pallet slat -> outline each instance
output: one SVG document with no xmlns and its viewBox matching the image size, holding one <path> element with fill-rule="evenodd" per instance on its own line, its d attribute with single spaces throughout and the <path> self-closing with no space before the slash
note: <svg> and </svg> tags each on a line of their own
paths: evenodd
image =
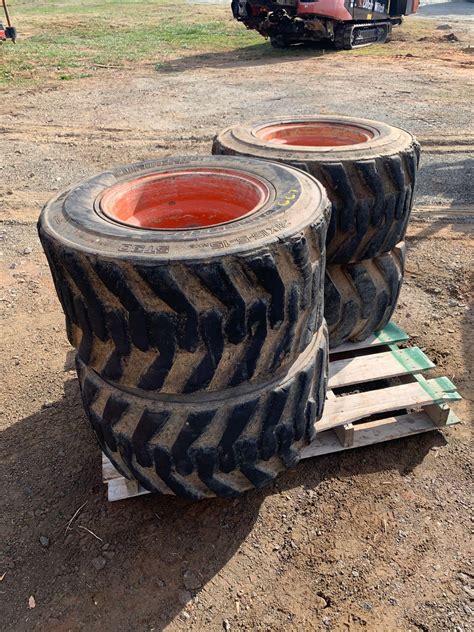
<svg viewBox="0 0 474 632">
<path fill-rule="evenodd" d="M 134 497 L 150 493 L 149 491 L 141 487 L 138 482 L 126 479 L 119 475 L 119 477 L 109 481 L 108 484 L 108 500 L 111 502 L 131 497 Z"/>
<path fill-rule="evenodd" d="M 406 342 L 409 338 L 406 333 L 392 322 L 383 331 L 360 343 L 348 343 L 332 350 L 329 367 L 329 388 L 323 418 L 315 424 L 316 438 L 302 452 L 302 459 L 369 445 L 429 431 L 455 424 L 460 421 L 444 401 L 461 399 L 455 387 L 448 378 L 425 379 L 420 372 L 435 366 L 419 348 L 399 349 L 397 343 Z M 121 500 L 150 493 L 137 482 L 125 479 L 114 467 L 104 453 L 102 459 L 103 478 L 108 486 L 108 501 Z M 402 383 L 393 386 L 337 396 L 332 389 L 351 386 L 394 377 Z M 356 355 L 359 350 L 384 346 L 385 350 L 367 355 Z M 387 417 L 373 421 L 366 421 L 369 416 L 386 413 Z M 353 357 L 337 360 L 339 353 L 352 353 Z M 396 416 L 393 411 L 407 408 L 409 413 Z M 424 408 L 419 412 L 410 412 L 411 408 Z"/>
<path fill-rule="evenodd" d="M 102 473 L 103 481 L 106 482 L 119 478 L 123 478 L 122 476 L 116 469 L 106 455 L 102 452 Z"/>
<path fill-rule="evenodd" d="M 425 387 L 418 382 L 407 384 L 402 384 L 381 389 L 352 394 L 326 401 L 323 418 L 315 424 L 316 431 L 320 432 L 345 424 L 357 421 L 369 416 L 403 408 L 414 408 L 436 403 L 441 403 L 448 400 L 457 400 L 461 398 L 448 378 L 437 378 L 425 381 Z"/>
<path fill-rule="evenodd" d="M 348 351 L 355 351 L 366 348 L 405 342 L 409 340 L 409 336 L 399 327 L 391 321 L 383 330 L 361 342 L 351 342 L 345 343 L 330 351 L 331 354 L 341 353 Z"/>
<path fill-rule="evenodd" d="M 352 444 L 348 447 L 341 444 L 334 432 L 326 431 L 317 435 L 310 445 L 303 449 L 301 457 L 303 459 L 348 449 L 356 448 L 400 438 L 438 429 L 426 413 L 420 412 L 405 415 L 397 416 L 371 422 L 361 423 L 354 426 L 354 435 Z"/>
<path fill-rule="evenodd" d="M 390 350 L 365 356 L 357 356 L 352 358 L 331 361 L 329 367 L 329 388 L 338 388 L 385 378 L 417 373 L 435 367 L 434 363 L 418 348 L 414 348 Z"/>
<path fill-rule="evenodd" d="M 347 424 L 340 426 L 334 428 L 334 432 L 338 440 L 343 447 L 347 448 L 352 447 L 354 440 L 354 425 L 351 423 Z"/>
<path fill-rule="evenodd" d="M 454 411 L 450 409 L 449 412 L 448 418 L 445 425 L 449 426 L 461 423 L 461 421 L 454 412 Z"/>
</svg>

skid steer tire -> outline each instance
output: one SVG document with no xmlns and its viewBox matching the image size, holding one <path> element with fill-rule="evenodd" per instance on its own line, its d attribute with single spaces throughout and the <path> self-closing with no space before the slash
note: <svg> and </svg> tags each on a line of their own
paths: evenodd
<svg viewBox="0 0 474 632">
<path fill-rule="evenodd" d="M 377 331 L 383 329 L 390 319 L 396 306 L 403 279 L 405 259 L 405 244 L 402 242 L 393 249 L 376 257 L 348 264 L 328 264 L 326 271 L 325 292 L 325 316 L 328 324 L 330 343 L 330 347 L 334 348 L 345 342 L 355 342 L 364 340 Z"/>
<path fill-rule="evenodd" d="M 165 494 L 173 494 L 195 500 L 213 496 L 234 497 L 249 489 L 262 487 L 272 481 L 278 473 L 296 464 L 300 457 L 300 451 L 311 439 L 314 433 L 314 424 L 321 416 L 326 393 L 328 353 L 327 329 L 324 322 L 311 343 L 283 377 L 254 389 L 247 385 L 212 394 L 172 395 L 145 398 L 119 388 L 105 381 L 77 358 L 77 368 L 84 407 L 103 451 L 125 477 L 138 480 L 146 489 Z"/>
<path fill-rule="evenodd" d="M 212 154 L 242 155 L 287 163 L 306 171 L 318 179 L 326 189 L 333 206 L 332 215 L 327 237 L 327 262 L 342 263 L 371 258 L 390 250 L 404 238 L 411 209 L 421 147 L 414 137 L 406 131 L 383 123 L 350 117 L 329 116 L 286 118 L 253 124 L 236 125 L 223 130 L 214 139 Z"/>
<path fill-rule="evenodd" d="M 39 234 L 65 315 L 68 337 L 83 362 L 108 381 L 147 392 L 184 393 L 221 390 L 249 381 L 256 384 L 284 374 L 311 341 L 323 320 L 325 238 L 331 207 L 323 188 L 312 177 L 288 166 L 249 159 L 211 156 L 147 162 L 107 172 L 63 192 L 45 206 L 39 221 Z M 149 183 L 181 177 L 192 178 L 204 176 L 218 188 L 223 176 L 237 187 L 244 186 L 253 194 L 264 191 L 266 196 L 256 210 L 238 219 L 209 227 L 158 230 L 122 224 L 111 218 L 109 205 L 120 209 L 120 194 L 133 195 L 145 200 Z M 165 195 L 174 186 L 167 183 Z"/>
</svg>

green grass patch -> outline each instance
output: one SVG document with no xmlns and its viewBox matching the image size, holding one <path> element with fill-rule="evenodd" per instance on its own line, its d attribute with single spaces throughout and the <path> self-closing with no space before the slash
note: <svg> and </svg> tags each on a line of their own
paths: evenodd
<svg viewBox="0 0 474 632">
<path fill-rule="evenodd" d="M 182 0 L 175 2 L 168 0 L 34 0 L 12 0 L 9 4 L 13 21 L 18 30 L 19 38 L 15 46 L 10 41 L 0 45 L 0 88 L 12 85 L 50 81 L 63 81 L 92 76 L 103 67 L 126 67 L 150 64 L 160 71 L 192 67 L 194 63 L 262 58 L 315 57 L 326 54 L 334 54 L 334 51 L 296 47 L 286 51 L 274 51 L 256 31 L 249 31 L 232 18 L 229 6 L 195 5 Z M 413 41 L 426 32 L 426 25 L 411 20 L 410 27 L 402 27 L 405 36 Z M 392 54 L 383 46 L 375 46 L 346 53 L 337 53 L 342 56 Z M 407 44 L 401 41 L 397 47 L 407 49 Z"/>
<path fill-rule="evenodd" d="M 258 34 L 249 32 L 231 18 L 228 7 L 202 7 L 181 2 L 172 5 L 169 1 L 141 2 L 137 0 L 97 2 L 88 1 L 79 3 L 72 0 L 60 2 L 47 2 L 43 1 L 29 3 L 16 1 L 10 4 L 12 17 L 19 33 L 17 44 L 6 43 L 0 46 L 0 86 L 51 79 L 73 78 L 92 73 L 100 66 L 126 66 L 132 64 L 159 64 L 171 58 L 196 52 L 210 52 L 227 51 L 256 42 L 262 41 Z"/>
</svg>

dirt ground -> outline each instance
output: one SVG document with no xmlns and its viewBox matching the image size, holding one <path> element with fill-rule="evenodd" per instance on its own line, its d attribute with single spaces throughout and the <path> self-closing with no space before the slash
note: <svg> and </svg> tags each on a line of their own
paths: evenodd
<svg viewBox="0 0 474 632">
<path fill-rule="evenodd" d="M 124 72 L 106 68 L 100 78 L 5 91 L 0 102 L 0 130 L 3 139 L 0 160 L 0 259 L 2 491 L 1 625 L 4 630 L 92 631 L 215 630 L 467 631 L 474 629 L 474 593 L 471 434 L 473 383 L 473 327 L 471 266 L 473 249 L 472 129 L 472 59 L 468 33 L 459 26 L 452 53 L 441 52 L 436 41 L 421 42 L 417 56 L 391 56 L 389 43 L 383 56 L 353 57 L 329 53 L 315 59 L 310 49 L 303 57 L 258 59 L 224 56 L 184 57 L 164 72 L 145 67 Z M 109 505 L 101 478 L 99 451 L 83 414 L 62 315 L 36 234 L 35 223 L 41 206 L 56 189 L 110 166 L 160 156 L 208 152 L 214 132 L 238 120 L 316 112 L 366 116 L 402 125 L 419 135 L 426 145 L 415 212 L 409 231 L 406 280 L 395 319 L 438 366 L 431 374 L 449 376 L 465 399 L 453 407 L 464 423 L 448 430 L 306 461 L 280 478 L 272 488 L 230 502 L 216 500 L 193 503 L 169 497 L 147 496 Z M 66 524 L 80 510 L 69 529 Z"/>
</svg>

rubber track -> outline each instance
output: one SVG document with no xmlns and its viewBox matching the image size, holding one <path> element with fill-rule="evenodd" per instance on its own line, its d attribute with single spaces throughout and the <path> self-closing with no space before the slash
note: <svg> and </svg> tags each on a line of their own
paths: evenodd
<svg viewBox="0 0 474 632">
<path fill-rule="evenodd" d="M 352 39 L 353 31 L 355 28 L 359 28 L 366 26 L 372 29 L 377 27 L 386 26 L 387 28 L 387 37 L 390 35 L 391 29 L 391 23 L 387 21 L 385 22 L 359 22 L 356 24 L 341 24 L 336 30 L 334 43 L 337 50 L 350 50 L 378 43 L 383 43 L 387 41 L 386 37 L 383 41 L 379 39 L 375 42 L 365 43 L 354 46 Z"/>
<path fill-rule="evenodd" d="M 404 239 L 413 201 L 414 190 L 420 155 L 420 145 L 415 140 L 409 147 L 391 155 L 385 155 L 369 160 L 348 160 L 343 162 L 315 161 L 311 162 L 287 161 L 288 163 L 309 173 L 322 183 L 326 189 L 333 206 L 326 242 L 328 263 L 345 263 L 374 257 L 390 250 Z M 213 154 L 241 155 L 222 145 L 216 137 L 213 147 Z"/>
<path fill-rule="evenodd" d="M 120 385 L 158 392 L 190 393 L 200 390 L 218 390 L 250 381 L 257 383 L 268 380 L 268 375 L 282 375 L 309 343 L 322 322 L 326 219 L 307 228 L 305 232 L 261 250 L 253 255 L 224 257 L 200 263 L 170 263 L 166 265 L 139 265 L 117 259 L 113 261 L 67 249 L 50 239 L 43 230 L 39 233 L 52 273 L 56 289 L 65 314 L 69 342 L 78 349 L 79 358 L 103 377 Z"/>
<path fill-rule="evenodd" d="M 314 422 L 321 417 L 327 387 L 328 347 L 327 329 L 324 323 L 305 354 L 306 361 L 301 361 L 290 377 L 246 394 L 235 395 L 236 389 L 230 389 L 228 396 L 216 401 L 203 396 L 188 402 L 185 395 L 179 402 L 147 399 L 120 390 L 107 383 L 77 359 L 77 367 L 84 407 L 102 449 L 123 475 L 138 480 L 147 490 L 177 495 L 196 500 L 213 496 L 234 497 L 249 489 L 262 487 L 272 481 L 278 473 L 297 464 L 301 448 L 312 439 Z"/>
<path fill-rule="evenodd" d="M 402 283 L 405 259 L 405 244 L 402 242 L 391 251 L 374 258 L 348 264 L 331 264 L 327 265 L 325 288 L 325 315 L 328 325 L 331 349 L 347 341 L 362 341 L 385 326 L 389 321 L 395 309 Z"/>
</svg>

